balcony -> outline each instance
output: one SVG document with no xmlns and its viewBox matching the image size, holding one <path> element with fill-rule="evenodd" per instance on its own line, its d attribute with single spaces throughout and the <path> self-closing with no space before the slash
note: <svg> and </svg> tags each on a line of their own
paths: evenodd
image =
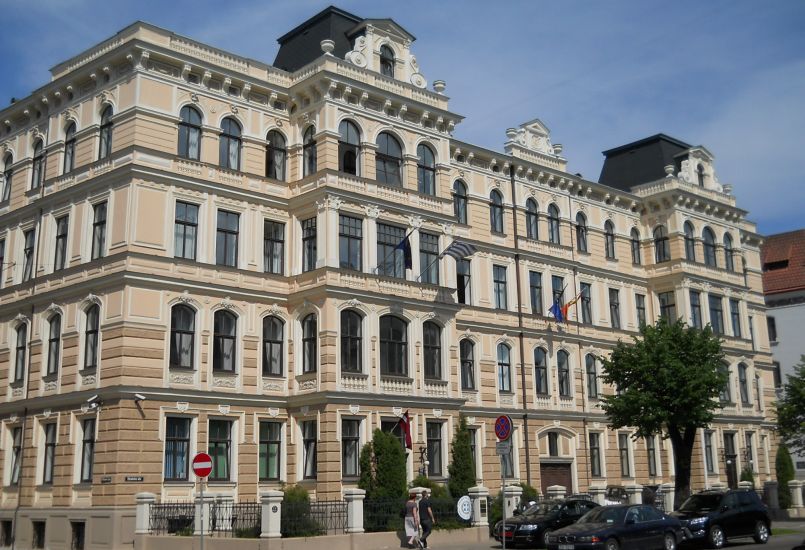
<svg viewBox="0 0 805 550">
<path fill-rule="evenodd" d="M 668 177 L 638 186 L 633 189 L 633 193 L 640 197 L 648 197 L 666 192 L 677 191 L 682 191 L 732 206 L 736 206 L 736 200 L 735 196 L 713 190 L 706 189 L 696 184 L 687 182 L 676 177 Z"/>
<path fill-rule="evenodd" d="M 386 295 L 396 296 L 413 300 L 451 304 L 455 304 L 454 289 L 434 285 L 354 271 L 342 270 L 327 270 L 325 277 L 325 283 L 332 286 L 356 289 Z M 292 285 L 291 292 L 296 291 L 296 285 Z"/>
</svg>

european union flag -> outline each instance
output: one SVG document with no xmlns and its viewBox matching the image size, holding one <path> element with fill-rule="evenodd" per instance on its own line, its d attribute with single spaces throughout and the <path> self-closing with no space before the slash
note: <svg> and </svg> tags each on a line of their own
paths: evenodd
<svg viewBox="0 0 805 550">
<path fill-rule="evenodd" d="M 395 250 L 402 250 L 403 252 L 405 268 L 408 269 L 412 269 L 412 253 L 408 234 L 406 236 L 395 248 Z"/>
<path fill-rule="evenodd" d="M 565 318 L 563 313 L 563 309 L 559 301 L 555 300 L 552 306 L 549 308 L 549 312 L 554 316 L 556 320 L 560 322 L 564 322 Z"/>
</svg>

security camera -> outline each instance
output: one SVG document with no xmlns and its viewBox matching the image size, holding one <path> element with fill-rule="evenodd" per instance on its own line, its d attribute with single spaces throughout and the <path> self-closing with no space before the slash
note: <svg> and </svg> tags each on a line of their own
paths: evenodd
<svg viewBox="0 0 805 550">
<path fill-rule="evenodd" d="M 96 394 L 88 398 L 86 402 L 90 404 L 92 404 L 98 401 L 99 397 L 97 394 Z"/>
<path fill-rule="evenodd" d="M 135 393 L 134 396 L 136 402 L 137 400 L 137 402 L 146 400 L 146 396 L 143 395 L 138 393 Z"/>
</svg>

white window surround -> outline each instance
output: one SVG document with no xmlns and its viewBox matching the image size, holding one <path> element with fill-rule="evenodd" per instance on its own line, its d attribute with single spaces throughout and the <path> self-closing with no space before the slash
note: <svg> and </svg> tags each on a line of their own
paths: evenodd
<svg viewBox="0 0 805 550">
<path fill-rule="evenodd" d="M 174 407 L 160 407 L 158 438 L 162 445 L 160 479 L 163 485 L 186 485 L 192 487 L 196 485 L 192 475 L 190 461 L 194 455 L 199 452 L 198 439 L 198 424 L 200 414 L 198 410 L 188 411 L 180 411 Z M 183 418 L 190 420 L 189 448 L 188 455 L 188 480 L 182 481 L 164 481 L 165 471 L 165 461 L 166 425 L 168 417 Z"/>
<path fill-rule="evenodd" d="M 87 414 L 72 412 L 69 422 L 68 444 L 73 445 L 73 452 L 72 483 L 77 485 L 81 483 L 81 473 L 83 453 L 84 421 L 92 419 L 96 420 L 95 427 L 94 441 L 97 443 L 98 425 L 99 416 L 97 412 Z"/>
<path fill-rule="evenodd" d="M 164 345 L 164 354 L 165 359 L 164 378 L 165 383 L 168 384 L 170 380 L 170 360 L 172 317 L 172 309 L 177 306 L 185 306 L 193 310 L 195 314 L 193 342 L 193 363 L 192 372 L 194 383 L 198 383 L 201 369 L 201 353 L 202 337 L 200 327 L 205 326 L 205 319 L 203 313 L 195 299 L 191 299 L 187 301 L 182 301 L 179 297 L 168 302 L 166 312 L 166 317 L 167 335 Z M 174 372 L 189 373 L 188 369 L 173 369 Z"/>
<path fill-rule="evenodd" d="M 83 215 L 84 225 L 81 236 L 80 254 L 82 263 L 92 261 L 92 247 L 94 216 L 94 209 L 96 205 L 106 202 L 106 208 L 105 235 L 103 250 L 101 250 L 101 258 L 105 258 L 108 254 L 112 231 L 111 232 L 113 218 L 114 206 L 114 192 L 107 190 L 103 192 L 92 196 L 82 203 L 76 203 L 74 211 L 83 206 Z M 68 249 L 70 237 L 68 232 Z"/>
<path fill-rule="evenodd" d="M 290 419 L 286 416 L 279 416 L 274 417 L 261 413 L 253 413 L 252 420 L 254 428 L 252 431 L 253 438 L 248 443 L 255 445 L 258 450 L 257 456 L 259 473 L 259 461 L 260 423 L 269 422 L 280 424 L 280 451 L 279 480 L 258 480 L 259 485 L 268 485 L 280 483 L 287 483 L 288 479 L 288 463 L 287 459 L 288 451 L 288 443 Z"/>
<path fill-rule="evenodd" d="M 55 461 L 58 456 L 58 451 L 60 443 L 60 428 L 61 420 L 59 414 L 57 413 L 49 417 L 46 417 L 41 415 L 34 417 L 33 426 L 35 436 L 36 458 L 35 479 L 34 486 L 36 490 L 40 490 L 44 487 L 50 487 L 56 483 L 57 477 L 55 471 Z M 56 428 L 55 435 L 54 471 L 52 484 L 44 484 L 43 480 L 45 461 L 46 425 L 55 424 Z M 25 450 L 23 443 L 23 453 Z"/>
</svg>

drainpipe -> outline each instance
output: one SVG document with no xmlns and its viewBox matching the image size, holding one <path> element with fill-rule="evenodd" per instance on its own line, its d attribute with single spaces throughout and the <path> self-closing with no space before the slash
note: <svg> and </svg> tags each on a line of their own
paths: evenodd
<svg viewBox="0 0 805 550">
<path fill-rule="evenodd" d="M 519 241 L 515 179 L 514 157 L 512 155 L 509 173 L 510 177 L 514 236 L 516 285 L 518 320 L 518 330 L 520 365 L 520 374 L 522 399 L 524 440 L 527 481 L 528 485 L 532 484 L 530 452 L 530 440 L 528 422 L 524 346 L 523 315 L 522 306 L 520 262 Z"/>
</svg>

